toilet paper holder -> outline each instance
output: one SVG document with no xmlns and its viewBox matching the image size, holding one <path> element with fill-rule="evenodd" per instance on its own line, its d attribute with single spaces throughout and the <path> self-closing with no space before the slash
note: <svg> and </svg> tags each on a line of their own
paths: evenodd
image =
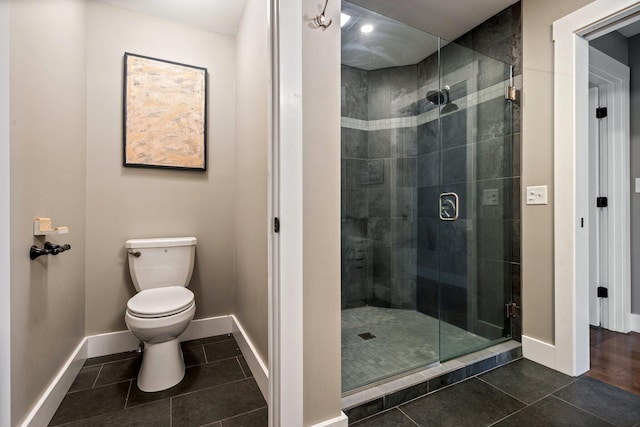
<svg viewBox="0 0 640 427">
<path fill-rule="evenodd" d="M 34 260 L 39 257 L 45 255 L 57 255 L 60 253 L 70 250 L 71 248 L 70 244 L 59 245 L 46 241 L 43 248 L 40 248 L 34 245 L 30 249 L 30 259 Z"/>
</svg>

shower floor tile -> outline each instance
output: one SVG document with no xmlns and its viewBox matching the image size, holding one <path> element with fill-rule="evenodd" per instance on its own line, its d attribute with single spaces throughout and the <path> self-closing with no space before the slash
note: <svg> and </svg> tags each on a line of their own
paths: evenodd
<svg viewBox="0 0 640 427">
<path fill-rule="evenodd" d="M 442 334 L 447 337 L 445 354 L 461 354 L 467 349 L 477 349 L 488 344 L 489 340 L 416 311 L 365 306 L 342 311 L 342 391 L 346 392 L 389 377 L 439 361 L 439 334 L 442 327 Z"/>
</svg>

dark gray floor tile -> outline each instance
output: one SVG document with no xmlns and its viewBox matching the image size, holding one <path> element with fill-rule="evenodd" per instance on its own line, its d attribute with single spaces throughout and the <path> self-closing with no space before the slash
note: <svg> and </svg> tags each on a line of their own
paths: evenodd
<svg viewBox="0 0 640 427">
<path fill-rule="evenodd" d="M 421 396 L 427 394 L 428 390 L 428 383 L 426 380 L 425 382 L 394 392 L 384 396 L 384 408 L 387 409 L 394 407 L 413 399 Z"/>
<path fill-rule="evenodd" d="M 185 376 L 181 382 L 172 388 L 163 391 L 150 393 L 144 392 L 139 389 L 135 380 L 132 386 L 127 405 L 129 407 L 164 399 L 175 396 L 239 380 L 244 378 L 242 371 L 236 359 L 234 358 L 202 365 L 194 366 L 186 369 Z"/>
<path fill-rule="evenodd" d="M 118 411 L 111 412 L 85 419 L 65 425 L 65 427 L 92 427 L 96 426 L 105 427 L 168 427 L 171 425 L 170 402 L 169 398 L 165 400 Z"/>
<path fill-rule="evenodd" d="M 66 423 L 105 413 L 118 410 L 124 409 L 126 397 L 131 382 L 127 381 L 121 383 L 113 384 L 88 390 L 67 394 L 61 403 L 50 424 L 52 426 Z"/>
<path fill-rule="evenodd" d="M 640 422 L 640 396 L 625 391 L 590 377 L 583 376 L 573 383 L 562 389 L 554 393 L 555 396 L 605 420 L 619 426 L 633 426 Z"/>
<path fill-rule="evenodd" d="M 128 351 L 130 352 L 125 352 L 108 355 L 91 358 L 85 362 L 84 366 L 89 366 L 98 365 L 111 362 L 120 360 L 129 359 L 141 358 L 142 354 L 136 351 Z"/>
<path fill-rule="evenodd" d="M 94 384 L 99 372 L 101 368 L 101 365 L 96 365 L 94 366 L 86 366 L 81 369 L 69 390 L 69 392 L 74 392 L 82 390 L 86 390 L 92 388 Z"/>
<path fill-rule="evenodd" d="M 471 426 L 488 425 L 501 419 L 525 406 L 524 404 L 475 378 L 463 382 L 401 406 L 401 410 L 414 421 L 421 425 L 452 426 Z"/>
<path fill-rule="evenodd" d="M 438 390 L 446 386 L 462 381 L 467 378 L 466 373 L 466 368 L 461 368 L 454 371 L 450 372 L 429 380 L 428 386 L 429 392 L 433 392 Z"/>
<path fill-rule="evenodd" d="M 383 411 L 384 407 L 384 402 L 382 397 L 365 403 L 350 409 L 344 411 L 348 418 L 350 422 L 354 422 L 365 418 Z"/>
<path fill-rule="evenodd" d="M 479 378 L 510 395 L 528 404 L 532 403 L 546 396 L 571 383 L 574 379 L 571 377 L 526 359 L 522 359 L 483 374 Z"/>
<path fill-rule="evenodd" d="M 610 426 L 612 425 L 592 415 L 558 399 L 553 396 L 549 396 L 531 405 L 499 422 L 495 426 L 507 427 L 511 426 L 516 427 L 539 427 L 562 426 L 579 426 L 583 427 Z"/>
<path fill-rule="evenodd" d="M 120 382 L 136 378 L 139 371 L 142 359 L 138 358 L 131 359 L 127 359 L 103 364 L 95 385 L 98 386 Z"/>
<path fill-rule="evenodd" d="M 246 378 L 253 378 L 253 374 L 250 369 L 244 357 L 240 356 L 237 358 L 244 373 Z"/>
<path fill-rule="evenodd" d="M 174 426 L 199 426 L 238 415 L 266 406 L 266 403 L 255 381 L 250 378 L 221 386 L 213 387 L 176 397 L 172 399 L 172 420 Z"/>
<path fill-rule="evenodd" d="M 250 412 L 231 418 L 222 421 L 221 423 L 222 427 L 264 427 L 268 426 L 268 410 L 265 406 L 265 408 L 260 409 Z"/>
<path fill-rule="evenodd" d="M 185 366 L 188 367 L 203 364 L 207 362 L 205 357 L 203 345 L 192 345 L 190 346 L 182 346 L 182 350 Z"/>
<path fill-rule="evenodd" d="M 234 339 L 234 341 L 227 341 L 208 344 L 204 346 L 205 351 L 208 362 L 224 359 L 232 357 L 241 356 L 242 354 L 237 344 Z"/>
<path fill-rule="evenodd" d="M 471 377 L 496 367 L 496 360 L 495 356 L 485 360 L 478 361 L 466 367 L 466 373 L 467 377 Z"/>
<path fill-rule="evenodd" d="M 393 409 L 391 410 L 355 423 L 350 425 L 361 427 L 415 427 L 417 426 L 398 409 Z"/>
<path fill-rule="evenodd" d="M 234 340 L 234 337 L 230 334 L 223 334 L 225 335 L 220 335 L 192 340 L 184 341 L 180 344 L 183 346 L 191 346 L 209 344 L 209 343 L 225 341 Z"/>
</svg>

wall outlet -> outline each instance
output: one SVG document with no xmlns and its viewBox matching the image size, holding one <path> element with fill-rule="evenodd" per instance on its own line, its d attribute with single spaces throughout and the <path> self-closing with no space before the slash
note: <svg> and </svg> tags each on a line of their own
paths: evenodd
<svg viewBox="0 0 640 427">
<path fill-rule="evenodd" d="M 499 205 L 499 189 L 485 189 L 483 192 L 482 205 L 487 206 L 494 206 Z"/>
<path fill-rule="evenodd" d="M 541 186 L 526 186 L 526 205 L 544 205 L 548 204 L 547 195 L 547 188 L 546 184 Z"/>
</svg>

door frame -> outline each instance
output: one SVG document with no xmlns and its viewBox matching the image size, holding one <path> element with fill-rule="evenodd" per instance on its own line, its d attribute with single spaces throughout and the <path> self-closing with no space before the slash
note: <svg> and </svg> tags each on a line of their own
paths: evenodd
<svg viewBox="0 0 640 427">
<path fill-rule="evenodd" d="M 630 219 L 630 94 L 630 68 L 594 48 L 589 47 L 589 82 L 598 86 L 602 103 L 608 109 L 607 120 L 606 140 L 609 147 L 605 170 L 609 203 L 607 208 L 606 230 L 609 250 L 604 255 L 607 260 L 606 282 L 602 284 L 610 290 L 606 303 L 607 310 L 600 314 L 601 325 L 610 330 L 625 333 L 630 331 L 631 298 Z M 593 200 L 589 199 L 590 212 L 593 212 Z M 578 185 L 584 185 L 584 180 L 577 179 Z M 597 278 L 590 277 L 591 286 Z M 588 111 L 593 121 L 594 111 Z M 596 221 L 587 221 L 591 227 Z"/>
<path fill-rule="evenodd" d="M 588 217 L 588 204 L 583 185 L 577 185 L 584 176 L 584 150 L 578 149 L 588 138 L 588 112 L 589 40 L 610 32 L 627 24 L 632 15 L 640 11 L 640 4 L 635 0 L 597 0 L 553 23 L 554 56 L 554 245 L 555 345 L 553 359 L 555 369 L 572 376 L 580 375 L 589 369 L 589 354 L 588 269 L 584 268 L 588 259 L 588 228 L 580 228 L 580 218 Z"/>
<path fill-rule="evenodd" d="M 10 298 L 10 157 L 10 80 L 9 61 L 10 57 L 9 2 L 0 0 L 0 233 L 3 237 L 0 241 L 0 346 L 4 350 L 0 351 L 0 425 L 11 425 L 11 381 Z"/>
<path fill-rule="evenodd" d="M 303 281 L 302 260 L 303 249 L 302 146 L 302 47 L 301 2 L 294 0 L 269 0 L 270 47 L 271 52 L 270 129 L 271 150 L 270 155 L 269 192 L 270 213 L 268 218 L 270 235 L 269 314 L 268 324 L 269 334 L 269 427 L 303 426 L 303 302 L 302 285 Z M 286 215 L 286 225 L 277 233 L 273 232 L 273 219 Z"/>
</svg>

